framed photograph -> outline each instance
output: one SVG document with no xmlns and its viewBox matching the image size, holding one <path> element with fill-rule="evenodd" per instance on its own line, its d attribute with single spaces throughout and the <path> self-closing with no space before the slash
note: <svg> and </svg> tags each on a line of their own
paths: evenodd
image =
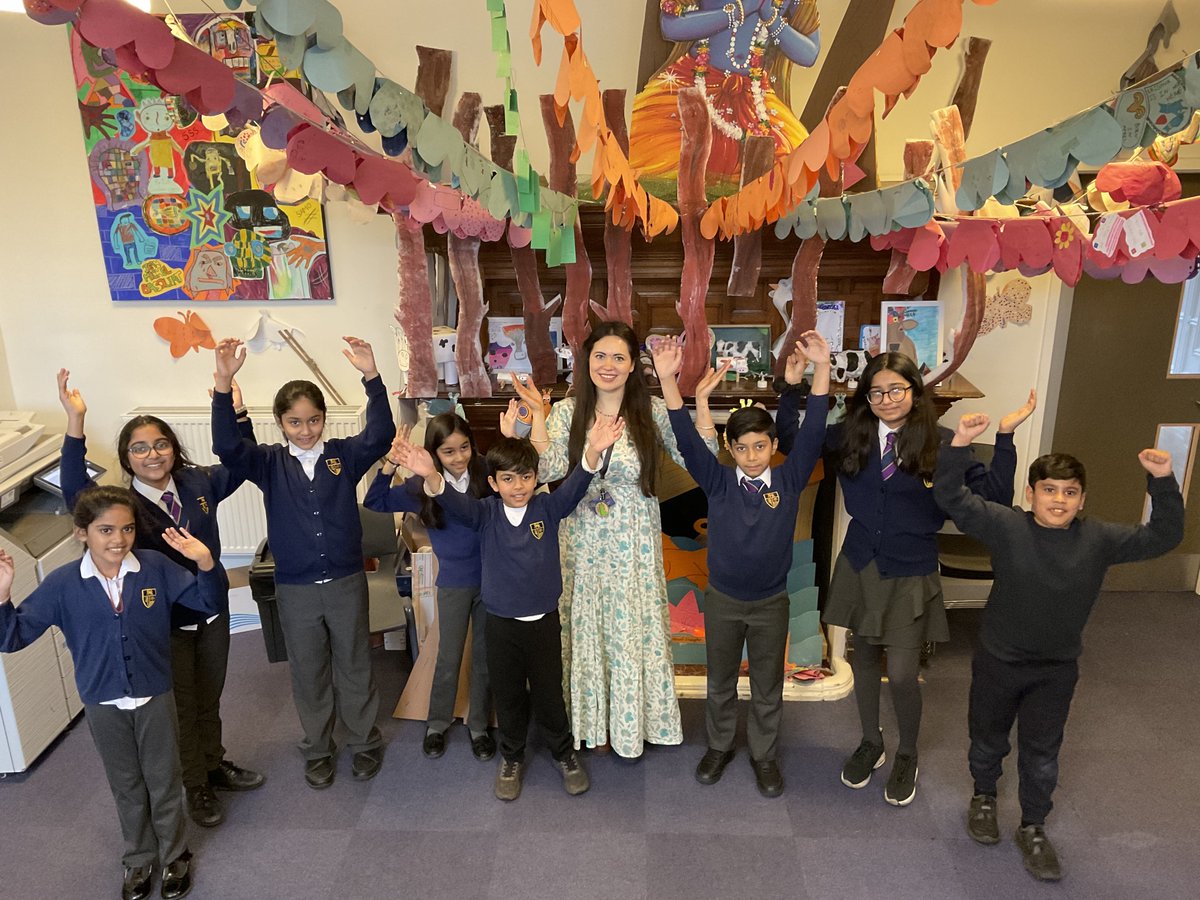
<svg viewBox="0 0 1200 900">
<path fill-rule="evenodd" d="M 485 360 L 489 369 L 494 372 L 517 372 L 530 373 L 532 369 L 527 350 L 524 319 L 520 317 L 487 317 L 488 343 L 485 355 Z M 551 346 L 557 350 L 563 344 L 563 329 L 561 316 L 550 319 L 550 336 Z"/>
<path fill-rule="evenodd" d="M 879 325 L 864 325 L 860 327 L 859 347 L 867 352 L 872 357 L 879 354 L 880 350 L 880 342 L 881 330 Z"/>
<path fill-rule="evenodd" d="M 943 321 L 941 304 L 936 301 L 910 300 L 883 301 L 881 308 L 881 327 L 880 350 L 884 352 L 900 352 L 914 359 L 921 373 L 927 373 L 940 365 L 942 359 Z"/>
<path fill-rule="evenodd" d="M 846 302 L 838 300 L 817 301 L 816 331 L 822 335 L 829 344 L 831 352 L 835 353 L 844 349 L 844 325 Z"/>
<path fill-rule="evenodd" d="M 772 370 L 770 325 L 714 325 L 710 327 L 713 340 L 710 356 L 711 364 L 716 368 L 718 359 L 744 360 L 744 363 L 736 363 L 730 371 L 755 377 L 769 376 Z"/>
</svg>

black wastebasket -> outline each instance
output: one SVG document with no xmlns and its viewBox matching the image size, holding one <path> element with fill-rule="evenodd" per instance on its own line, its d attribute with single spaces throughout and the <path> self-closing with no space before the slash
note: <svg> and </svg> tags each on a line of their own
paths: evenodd
<svg viewBox="0 0 1200 900">
<path fill-rule="evenodd" d="M 275 582 L 275 563 L 265 538 L 259 546 L 249 570 L 249 583 L 253 598 L 258 606 L 263 637 L 269 662 L 279 662 L 289 660 L 279 616 Z"/>
</svg>

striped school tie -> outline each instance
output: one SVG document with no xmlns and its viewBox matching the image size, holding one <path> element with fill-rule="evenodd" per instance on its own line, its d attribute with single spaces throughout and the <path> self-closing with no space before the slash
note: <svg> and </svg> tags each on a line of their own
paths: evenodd
<svg viewBox="0 0 1200 900">
<path fill-rule="evenodd" d="M 765 486 L 763 479 L 743 477 L 742 482 L 742 486 L 748 493 L 755 494 L 759 494 Z"/>
<path fill-rule="evenodd" d="M 885 438 L 885 444 L 881 460 L 881 469 L 882 479 L 885 481 L 889 479 L 895 474 L 897 467 L 897 463 L 895 449 L 895 442 L 896 436 L 895 432 L 889 432 Z"/>
<path fill-rule="evenodd" d="M 179 524 L 182 512 L 182 507 L 174 495 L 171 491 L 164 491 L 161 498 L 161 502 L 175 523 Z"/>
</svg>

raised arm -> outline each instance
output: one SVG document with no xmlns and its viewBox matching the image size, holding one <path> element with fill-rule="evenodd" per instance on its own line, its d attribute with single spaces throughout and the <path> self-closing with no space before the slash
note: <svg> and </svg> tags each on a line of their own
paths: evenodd
<svg viewBox="0 0 1200 900">
<path fill-rule="evenodd" d="M 11 591 L 15 575 L 15 561 L 4 549 L 0 547 L 0 652 L 14 652 L 34 642 L 52 625 L 60 625 L 59 604 L 52 590 L 44 585 L 38 588 L 23 601 L 18 608 L 11 603 Z"/>
<path fill-rule="evenodd" d="M 1149 559 L 1166 553 L 1178 546 L 1184 535 L 1184 508 L 1182 495 L 1173 474 L 1170 453 L 1148 447 L 1139 453 L 1138 458 L 1148 477 L 1148 492 L 1151 498 L 1151 515 L 1148 523 L 1135 526 L 1111 525 L 1112 561 L 1118 563 Z"/>
<path fill-rule="evenodd" d="M 233 401 L 232 384 L 234 377 L 245 362 L 246 348 L 239 339 L 227 338 L 218 342 L 215 352 L 214 390 L 212 396 L 212 417 L 213 451 L 233 477 L 258 482 L 262 480 L 266 456 L 265 449 L 244 436 L 238 423 Z"/>
<path fill-rule="evenodd" d="M 828 396 L 831 366 L 830 348 L 825 338 L 815 331 L 810 331 L 802 335 L 798 350 L 814 367 L 812 390 L 808 396 L 806 413 L 783 467 L 789 478 L 795 480 L 797 490 L 802 490 L 823 451 L 828 420 Z M 797 412 L 793 405 L 798 402 L 790 391 L 781 399 L 777 419 L 787 417 L 794 421 L 797 417 Z"/>
<path fill-rule="evenodd" d="M 719 489 L 724 474 L 721 466 L 701 438 L 698 429 L 705 426 L 715 436 L 715 429 L 705 401 L 704 406 L 707 423 L 694 422 L 685 405 L 677 384 L 677 376 L 682 360 L 682 347 L 677 339 L 670 338 L 657 341 L 652 349 L 652 357 L 662 388 L 672 434 L 684 466 L 705 493 L 710 496 Z M 720 374 L 711 369 L 703 376 L 697 387 L 698 399 L 703 385 L 706 389 L 705 399 L 727 368 L 727 363 Z"/>
<path fill-rule="evenodd" d="M 69 371 L 64 368 L 59 370 L 57 378 L 59 399 L 67 415 L 68 424 L 62 448 L 60 469 L 63 498 L 68 510 L 73 508 L 74 502 L 80 491 L 96 484 L 88 476 L 86 466 L 86 449 L 84 426 L 87 407 L 80 390 L 68 387 Z"/>
<path fill-rule="evenodd" d="M 1004 416 L 998 426 L 993 456 L 990 466 L 986 467 L 981 463 L 975 462 L 968 468 L 964 481 L 969 490 L 981 497 L 1007 507 L 1013 504 L 1017 457 L 1013 434 L 1018 426 L 1028 419 L 1036 407 L 1036 392 L 1031 390 L 1027 402 L 1020 408 Z"/>
<path fill-rule="evenodd" d="M 808 363 L 808 359 L 804 352 L 801 342 L 797 341 L 786 361 L 784 379 L 788 387 L 781 393 L 776 419 L 777 436 L 779 443 L 778 448 L 781 453 L 790 455 L 799 426 L 800 401 L 805 395 L 803 375 Z"/>
<path fill-rule="evenodd" d="M 536 419 L 530 438 L 540 457 L 538 473 L 538 481 L 543 482 L 558 481 L 566 476 L 569 464 L 569 436 L 576 401 L 573 397 L 556 402 L 552 408 L 540 435 Z"/>
<path fill-rule="evenodd" d="M 377 368 L 372 348 L 369 343 L 353 336 L 343 336 L 347 346 L 342 352 L 361 375 L 367 397 L 366 426 L 363 431 L 346 441 L 346 446 L 350 448 L 347 462 L 352 476 L 356 482 L 387 452 L 395 433 L 395 423 L 388 394 Z"/>
<path fill-rule="evenodd" d="M 168 595 L 171 603 L 184 606 L 207 615 L 217 613 L 220 608 L 220 596 L 224 588 L 223 580 L 219 577 L 211 553 L 203 543 L 194 537 L 185 529 L 170 528 L 163 532 L 162 536 L 165 543 L 178 553 L 196 563 L 198 573 L 193 577 L 187 570 L 163 557 L 162 564 L 168 567 Z"/>
<path fill-rule="evenodd" d="M 453 489 L 447 490 L 443 477 L 437 470 L 431 455 L 423 448 L 412 443 L 405 437 L 397 437 L 388 456 L 424 480 L 423 490 L 428 496 L 437 498 L 439 504 L 446 513 L 477 530 L 483 525 L 483 503 L 468 492 L 461 494 Z"/>
<path fill-rule="evenodd" d="M 1009 507 L 986 500 L 968 486 L 967 479 L 971 468 L 982 466 L 972 460 L 970 443 L 987 429 L 990 420 L 983 414 L 968 414 L 961 418 L 951 442 L 941 448 L 934 480 L 934 497 L 939 506 L 955 523 L 961 531 L 986 542 L 992 534 L 992 525 L 1000 516 L 1017 514 Z"/>
<path fill-rule="evenodd" d="M 400 485 L 393 487 L 392 480 L 400 464 L 396 455 L 407 441 L 410 431 L 408 426 L 402 425 L 397 428 L 396 435 L 380 470 L 369 487 L 362 504 L 368 509 L 379 512 L 416 512 L 420 510 L 420 498 L 413 493 L 413 481 L 417 482 L 416 487 L 420 489 L 419 478 L 407 480 Z"/>
</svg>

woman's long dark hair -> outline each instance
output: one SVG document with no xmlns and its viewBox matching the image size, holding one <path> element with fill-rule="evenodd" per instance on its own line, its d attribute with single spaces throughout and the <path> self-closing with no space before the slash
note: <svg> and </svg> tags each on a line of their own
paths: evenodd
<svg viewBox="0 0 1200 900">
<path fill-rule="evenodd" d="M 938 417 L 931 398 L 925 394 L 923 382 L 916 364 L 906 355 L 894 352 L 886 352 L 873 357 L 867 365 L 859 381 L 857 390 L 846 401 L 847 413 L 843 423 L 841 445 L 836 456 L 837 470 L 852 478 L 866 468 L 872 454 L 878 454 L 878 419 L 866 397 L 876 375 L 885 370 L 897 374 L 911 385 L 912 409 L 897 434 L 896 447 L 899 468 L 911 474 L 932 478 L 936 464 L 940 439 L 937 424 Z"/>
<path fill-rule="evenodd" d="M 626 382 L 620 414 L 625 419 L 625 432 L 633 443 L 639 459 L 641 492 L 648 497 L 654 496 L 663 444 L 651 412 L 651 396 L 639 360 L 639 345 L 633 329 L 622 321 L 606 321 L 598 324 L 583 343 L 575 386 L 576 402 L 568 441 L 569 462 L 572 467 L 578 464 L 582 457 L 588 429 L 595 413 L 597 392 L 588 372 L 590 356 L 595 344 L 604 337 L 615 336 L 625 342 L 633 369 Z"/>
<path fill-rule="evenodd" d="M 172 445 L 174 457 L 171 473 L 172 475 L 184 467 L 194 465 L 172 428 L 164 421 L 154 415 L 139 415 L 128 421 L 119 433 L 117 448 L 117 453 L 120 466 L 132 480 L 135 476 L 128 459 L 128 451 L 133 432 L 144 426 L 155 426 Z"/>
<path fill-rule="evenodd" d="M 444 467 L 437 451 L 441 444 L 456 433 L 466 436 L 471 448 L 472 454 L 468 467 L 469 481 L 468 491 L 476 498 L 487 496 L 490 491 L 487 479 L 488 468 L 478 451 L 469 423 L 458 415 L 448 412 L 437 415 L 428 421 L 423 445 L 433 459 L 438 472 L 444 474 Z M 440 529 L 445 527 L 445 513 L 436 502 L 422 491 L 421 509 L 418 515 L 423 524 L 428 528 Z M 447 486 L 446 490 L 454 490 Z"/>
</svg>

